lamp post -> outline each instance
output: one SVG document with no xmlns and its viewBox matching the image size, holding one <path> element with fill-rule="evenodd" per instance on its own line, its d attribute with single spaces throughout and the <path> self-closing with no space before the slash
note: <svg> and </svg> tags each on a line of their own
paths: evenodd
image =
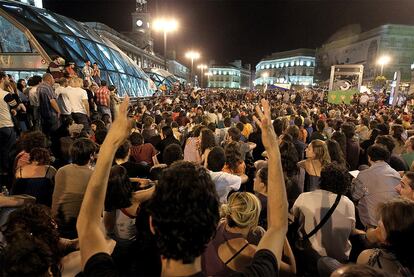
<svg viewBox="0 0 414 277">
<path fill-rule="evenodd" d="M 200 53 L 196 51 L 190 50 L 192 51 L 189 51 L 185 54 L 186 58 L 190 59 L 191 61 L 191 81 L 193 81 L 193 72 L 194 60 L 196 60 L 200 58 Z"/>
<path fill-rule="evenodd" d="M 156 20 L 155 20 L 152 25 L 155 30 L 157 31 L 161 31 L 163 32 L 164 44 L 164 65 L 166 70 L 168 71 L 167 64 L 167 34 L 174 31 L 178 28 L 178 24 L 176 20 L 174 19 L 169 19 L 161 18 Z"/>
<path fill-rule="evenodd" d="M 390 62 L 390 57 L 388 56 L 382 56 L 378 59 L 377 63 L 381 66 L 380 74 L 382 77 L 383 73 L 384 66 Z"/>
<path fill-rule="evenodd" d="M 204 70 L 208 68 L 208 66 L 204 64 L 201 64 L 197 66 L 198 70 L 199 68 L 201 72 L 200 88 L 203 88 L 203 82 Z"/>
<path fill-rule="evenodd" d="M 207 72 L 203 75 L 207 76 L 207 84 L 208 82 L 207 87 L 211 87 L 209 85 L 210 79 L 209 79 L 212 74 L 211 72 Z"/>
<path fill-rule="evenodd" d="M 262 83 L 264 86 L 265 79 L 269 77 L 269 73 L 266 71 L 267 72 L 263 72 L 261 75 L 262 79 L 263 79 L 263 83 Z"/>
</svg>

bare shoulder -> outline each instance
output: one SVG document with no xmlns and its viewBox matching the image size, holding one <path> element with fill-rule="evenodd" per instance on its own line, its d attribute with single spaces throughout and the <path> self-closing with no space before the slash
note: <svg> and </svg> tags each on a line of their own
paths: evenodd
<svg viewBox="0 0 414 277">
<path fill-rule="evenodd" d="M 358 257 L 357 262 L 357 264 L 368 264 L 370 258 L 374 253 L 374 249 L 368 249 L 363 251 L 362 251 Z"/>
</svg>

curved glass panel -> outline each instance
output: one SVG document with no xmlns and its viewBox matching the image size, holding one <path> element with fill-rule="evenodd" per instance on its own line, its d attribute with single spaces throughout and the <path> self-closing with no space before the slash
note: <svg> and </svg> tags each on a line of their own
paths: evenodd
<svg viewBox="0 0 414 277">
<path fill-rule="evenodd" d="M 29 42 L 23 32 L 13 25 L 7 20 L 4 17 L 0 16 L 0 40 L 1 52 L 25 53 L 32 52 Z"/>
<path fill-rule="evenodd" d="M 63 58 L 66 62 L 74 61 L 78 68 L 82 68 L 85 61 L 89 60 L 93 63 L 96 62 L 101 70 L 101 79 L 105 80 L 117 87 L 120 95 L 128 94 L 133 97 L 151 96 L 154 91 L 150 88 L 149 77 L 127 55 L 108 39 L 100 35 L 90 26 L 44 9 L 40 9 L 19 3 L 4 0 L 0 0 L 0 8 L 2 9 L 30 31 L 38 42 L 40 46 L 49 56 L 58 55 Z M 3 52 L 32 52 L 33 50 L 24 32 L 22 32 L 10 22 L 0 16 L 0 47 Z"/>
</svg>

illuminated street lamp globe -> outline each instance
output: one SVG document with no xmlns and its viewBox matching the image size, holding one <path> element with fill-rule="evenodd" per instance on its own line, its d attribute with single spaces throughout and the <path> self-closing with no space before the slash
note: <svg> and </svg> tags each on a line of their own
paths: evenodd
<svg viewBox="0 0 414 277">
<path fill-rule="evenodd" d="M 381 75 L 382 77 L 383 73 L 383 70 L 385 65 L 389 63 L 391 59 L 390 58 L 389 56 L 383 55 L 385 56 L 381 56 L 377 61 L 377 64 L 381 66 L 380 76 Z"/>
<path fill-rule="evenodd" d="M 166 70 L 168 70 L 167 65 L 167 56 L 166 58 L 167 52 L 167 37 L 168 33 L 172 32 L 177 30 L 178 26 L 178 22 L 174 19 L 159 18 L 154 21 L 152 25 L 153 29 L 160 32 L 163 32 L 164 44 L 164 65 Z"/>
<path fill-rule="evenodd" d="M 201 55 L 200 54 L 199 52 L 192 50 L 187 52 L 186 51 L 185 57 L 191 60 L 191 79 L 193 79 L 193 72 L 194 60 L 195 60 L 199 59 Z"/>
<path fill-rule="evenodd" d="M 178 29 L 178 23 L 175 19 L 171 19 L 159 18 L 154 21 L 152 25 L 153 25 L 154 30 L 169 33 L 167 32 L 172 32 Z"/>
</svg>

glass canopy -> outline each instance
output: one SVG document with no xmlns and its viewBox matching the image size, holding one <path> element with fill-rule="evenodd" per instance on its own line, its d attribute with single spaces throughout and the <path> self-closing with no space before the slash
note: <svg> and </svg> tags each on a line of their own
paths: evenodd
<svg viewBox="0 0 414 277">
<path fill-rule="evenodd" d="M 82 68 L 87 60 L 97 63 L 101 71 L 101 78 L 116 86 L 121 96 L 127 94 L 132 97 L 143 97 L 152 95 L 154 91 L 150 89 L 149 82 L 149 78 L 138 65 L 109 40 L 99 35 L 91 28 L 85 24 L 55 13 L 42 9 L 16 2 L 0 0 L 0 9 L 16 20 L 24 26 L 30 31 L 46 53 L 50 56 L 57 55 L 69 62 L 74 62 L 78 68 Z M 31 53 L 36 52 L 23 32 L 4 17 L 0 15 L 0 53 Z"/>
</svg>

